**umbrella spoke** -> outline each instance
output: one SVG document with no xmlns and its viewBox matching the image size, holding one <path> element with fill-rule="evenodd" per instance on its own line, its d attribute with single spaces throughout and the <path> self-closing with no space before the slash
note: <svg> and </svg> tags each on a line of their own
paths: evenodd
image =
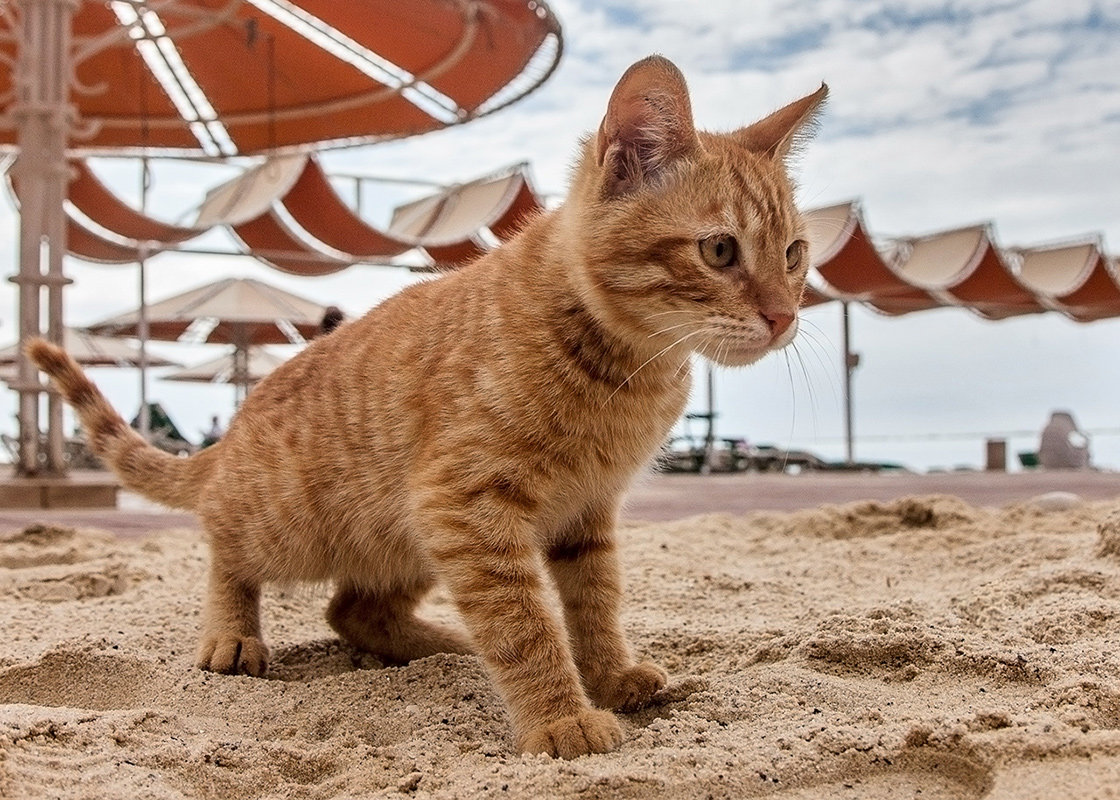
<svg viewBox="0 0 1120 800">
<path fill-rule="evenodd" d="M 220 320 L 216 317 L 199 317 L 191 322 L 178 340 L 184 343 L 196 344 L 205 342 L 213 331 L 220 324 Z"/>
<path fill-rule="evenodd" d="M 299 331 L 289 320 L 281 318 L 276 320 L 276 325 L 292 344 L 303 344 L 307 340 L 301 335 Z"/>
<path fill-rule="evenodd" d="M 347 36 L 329 24 L 287 0 L 246 0 L 252 5 L 338 58 L 350 64 L 367 76 L 395 90 L 425 113 L 445 124 L 457 122 L 467 114 L 457 103 L 413 74 Z M 468 47 L 473 40 L 478 21 L 472 18 L 466 35 L 455 49 L 453 55 Z"/>
<path fill-rule="evenodd" d="M 138 51 L 154 77 L 167 94 L 207 155 L 236 155 L 237 149 L 210 101 L 185 64 L 160 17 L 149 8 L 139 10 L 125 0 L 114 0 L 111 5 L 119 21 L 127 27 Z"/>
</svg>

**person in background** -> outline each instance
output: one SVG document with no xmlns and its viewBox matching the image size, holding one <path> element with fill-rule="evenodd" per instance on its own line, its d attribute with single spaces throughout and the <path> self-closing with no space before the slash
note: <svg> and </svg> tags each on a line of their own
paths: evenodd
<svg viewBox="0 0 1120 800">
<path fill-rule="evenodd" d="M 201 445 L 204 448 L 216 443 L 222 436 L 224 432 L 218 416 L 214 415 L 212 418 L 212 423 L 210 429 L 203 434 Z"/>
<path fill-rule="evenodd" d="M 1053 469 L 1087 469 L 1090 465 L 1089 440 L 1087 436 L 1079 430 L 1070 412 L 1066 411 L 1054 411 L 1041 434 L 1039 450 L 1039 463 L 1041 467 Z"/>
<path fill-rule="evenodd" d="M 320 323 L 320 335 L 324 335 L 328 334 L 340 325 L 345 319 L 343 312 L 336 306 L 333 305 L 326 308 L 322 319 Z"/>
</svg>

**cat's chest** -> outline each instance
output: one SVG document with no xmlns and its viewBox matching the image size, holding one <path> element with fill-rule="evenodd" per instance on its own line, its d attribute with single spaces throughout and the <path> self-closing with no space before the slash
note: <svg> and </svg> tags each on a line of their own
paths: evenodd
<svg viewBox="0 0 1120 800">
<path fill-rule="evenodd" d="M 597 398 L 585 401 L 577 416 L 577 445 L 585 448 L 584 458 L 605 469 L 616 468 L 625 477 L 645 464 L 663 443 L 670 430 L 683 412 L 688 399 L 689 387 L 687 381 L 675 381 L 653 389 L 647 386 L 636 389 L 623 388 L 604 400 Z"/>
</svg>

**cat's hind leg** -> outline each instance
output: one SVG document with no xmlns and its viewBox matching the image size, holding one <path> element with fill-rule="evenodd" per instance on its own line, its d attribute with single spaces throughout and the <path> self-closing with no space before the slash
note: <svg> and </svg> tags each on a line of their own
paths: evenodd
<svg viewBox="0 0 1120 800">
<path fill-rule="evenodd" d="M 260 584 L 223 569 L 216 554 L 210 577 L 209 588 L 202 635 L 195 664 L 201 669 L 224 673 L 244 673 L 259 677 L 265 673 L 268 665 L 269 651 L 261 638 L 260 623 Z"/>
<path fill-rule="evenodd" d="M 409 590 L 380 588 L 376 590 L 350 585 L 340 585 L 328 606 L 327 619 L 332 628 L 341 636 L 355 646 L 393 662 L 402 663 L 439 653 L 456 653 L 465 654 L 473 652 L 468 638 L 456 630 L 423 620 L 415 615 L 415 609 L 427 588 L 426 586 Z"/>
</svg>

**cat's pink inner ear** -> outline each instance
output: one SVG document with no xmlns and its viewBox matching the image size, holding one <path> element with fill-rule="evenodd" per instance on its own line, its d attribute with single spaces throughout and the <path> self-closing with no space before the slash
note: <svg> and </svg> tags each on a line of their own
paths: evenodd
<svg viewBox="0 0 1120 800">
<path fill-rule="evenodd" d="M 815 92 L 791 103 L 750 126 L 741 129 L 734 134 L 744 146 L 755 152 L 763 153 L 775 159 L 784 159 L 796 145 L 811 137 L 814 131 L 815 121 L 828 95 L 828 86 L 822 83 L 821 87 Z"/>
<path fill-rule="evenodd" d="M 654 177 L 674 160 L 688 155 L 700 146 L 693 122 L 690 101 L 684 77 L 671 61 L 659 56 L 651 56 L 631 66 L 620 79 L 613 92 L 597 135 L 596 152 L 598 164 L 606 169 L 608 193 L 625 194 Z"/>
</svg>

